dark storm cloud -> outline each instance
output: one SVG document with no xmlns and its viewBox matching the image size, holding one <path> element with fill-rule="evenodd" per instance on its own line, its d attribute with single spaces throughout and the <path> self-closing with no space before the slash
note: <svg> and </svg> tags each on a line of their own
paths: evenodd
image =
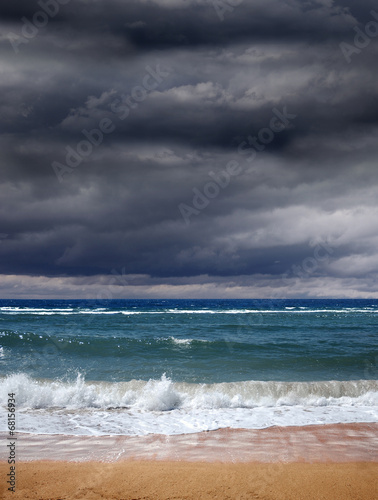
<svg viewBox="0 0 378 500">
<path fill-rule="evenodd" d="M 21 2 L 1 7 L 1 66 L 0 123 L 1 179 L 0 232 L 8 236 L 0 240 L 0 270 L 9 289 L 15 286 L 9 274 L 41 280 L 27 284 L 36 296 L 65 290 L 104 283 L 113 269 L 123 269 L 130 286 L 115 286 L 114 294 L 135 296 L 132 286 L 142 287 L 144 296 L 172 294 L 165 285 L 180 287 L 180 293 L 187 294 L 196 283 L 200 297 L 207 293 L 224 296 L 247 293 L 295 293 L 287 288 L 291 279 L 298 293 L 309 296 L 312 288 L 332 294 L 338 293 L 349 279 L 355 294 L 371 294 L 377 266 L 376 164 L 378 41 L 371 30 L 355 43 L 355 36 L 374 20 L 374 2 L 273 0 L 232 2 L 220 17 L 212 1 L 71 1 L 59 6 L 43 28 L 19 44 L 25 18 L 32 21 L 46 2 Z M 73 168 L 80 142 L 88 138 L 81 132 L 100 128 L 105 118 L 112 127 Z M 215 175 L 221 181 L 214 197 L 205 196 Z M 52 166 L 56 162 L 67 170 L 60 183 Z M 289 115 L 280 130 L 274 129 L 272 118 Z M 232 161 L 238 164 L 238 172 L 227 179 L 227 165 Z M 327 245 L 326 254 L 319 252 L 316 241 Z M 257 150 L 253 161 L 247 162 L 254 146 Z M 71 151 L 71 164 L 67 164 L 67 151 Z M 348 58 L 339 46 L 346 44 Z M 190 214 L 183 217 L 183 205 Z M 344 284 L 334 287 L 335 279 Z"/>
<path fill-rule="evenodd" d="M 366 16 L 369 8 L 369 1 L 358 7 L 351 2 L 352 13 L 343 5 L 334 5 L 332 1 L 293 1 L 279 2 L 275 0 L 258 0 L 250 1 L 230 2 L 234 7 L 221 0 L 190 1 L 186 0 L 161 2 L 157 1 L 133 1 L 111 0 L 105 3 L 101 1 L 69 1 L 58 3 L 58 14 L 50 18 L 51 25 L 67 24 L 67 33 L 80 40 L 85 33 L 86 37 L 103 35 L 107 33 L 131 43 L 138 50 L 150 50 L 176 48 L 181 46 L 228 45 L 231 39 L 234 43 L 273 40 L 294 40 L 319 41 L 325 38 L 334 38 L 346 32 L 347 25 L 354 21 L 353 16 Z M 32 2 L 26 0 L 1 7 L 2 18 L 9 23 L 18 23 L 23 16 L 31 20 L 36 12 L 43 10 L 42 6 L 46 5 L 47 12 L 55 2 L 44 0 Z M 322 23 L 321 30 L 318 23 Z M 98 43 L 99 47 L 104 44 Z"/>
</svg>

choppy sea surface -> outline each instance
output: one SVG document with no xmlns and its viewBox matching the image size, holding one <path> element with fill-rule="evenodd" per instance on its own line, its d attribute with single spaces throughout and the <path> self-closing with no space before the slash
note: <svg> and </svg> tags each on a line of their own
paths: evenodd
<svg viewBox="0 0 378 500">
<path fill-rule="evenodd" d="M 139 435 L 151 433 L 174 434 L 190 433 L 227 427 L 244 428 L 347 422 L 378 422 L 378 300 L 110 300 L 106 301 L 0 300 L 0 431 L 7 431 L 6 406 L 8 392 L 16 394 L 17 415 L 17 432 L 86 435 Z"/>
</svg>

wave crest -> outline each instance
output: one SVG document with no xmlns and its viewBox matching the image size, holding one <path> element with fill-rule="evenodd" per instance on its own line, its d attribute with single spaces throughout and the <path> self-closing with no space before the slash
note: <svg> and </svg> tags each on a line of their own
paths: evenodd
<svg viewBox="0 0 378 500">
<path fill-rule="evenodd" d="M 81 373 L 73 382 L 39 380 L 33 379 L 22 372 L 0 379 L 0 401 L 5 407 L 9 391 L 16 393 L 17 408 L 64 408 L 71 409 L 94 408 L 132 408 L 147 411 L 167 411 L 175 409 L 207 409 L 273 407 L 292 406 L 320 406 L 369 405 L 373 406 L 378 404 L 378 380 L 299 382 L 251 381 L 211 384 L 191 384 L 174 382 L 164 374 L 160 379 L 147 381 L 137 380 L 113 383 L 101 382 L 87 382 Z"/>
</svg>

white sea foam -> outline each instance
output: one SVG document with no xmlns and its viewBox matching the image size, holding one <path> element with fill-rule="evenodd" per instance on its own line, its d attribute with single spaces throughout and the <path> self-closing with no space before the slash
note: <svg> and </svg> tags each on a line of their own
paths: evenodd
<svg viewBox="0 0 378 500">
<path fill-rule="evenodd" d="M 168 338 L 175 344 L 183 346 L 188 346 L 194 342 L 210 343 L 211 341 L 203 339 L 197 339 L 199 338 L 193 339 L 182 339 L 171 336 L 171 337 Z"/>
<path fill-rule="evenodd" d="M 291 314 L 328 313 L 337 313 L 341 314 L 356 313 L 378 313 L 378 309 L 369 307 L 363 308 L 324 309 L 312 309 L 300 306 L 299 310 L 294 307 L 286 307 L 283 309 L 227 309 L 220 310 L 216 309 L 173 309 L 148 311 L 136 310 L 108 310 L 104 308 L 89 309 L 57 308 L 48 309 L 44 308 L 14 307 L 6 306 L 8 307 L 0 307 L 1 314 L 18 315 L 110 315 L 115 315 L 120 314 L 129 316 L 134 315 L 150 315 L 173 314 L 209 314 L 213 315 L 218 314 Z"/>
<path fill-rule="evenodd" d="M 75 381 L 69 382 L 33 379 L 22 373 L 0 379 L 0 403 L 5 404 L 8 391 L 16 392 L 19 408 L 46 408 L 50 407 L 77 408 L 93 407 L 97 408 L 118 407 L 132 407 L 159 411 L 177 408 L 243 408 L 292 406 L 306 404 L 314 406 L 340 405 L 349 404 L 355 406 L 359 404 L 378 405 L 378 380 L 337 381 L 297 382 L 251 381 L 206 384 L 195 384 L 174 382 L 164 375 L 160 379 L 147 381 L 137 380 L 116 383 L 100 382 L 87 382 L 80 373 Z"/>
<path fill-rule="evenodd" d="M 80 374 L 74 382 L 33 380 L 24 374 L 17 374 L 0 379 L 0 402 L 5 408 L 9 391 L 15 393 L 18 412 L 18 432 L 77 434 L 83 435 L 164 433 L 176 434 L 227 427 L 240 428 L 261 428 L 273 425 L 302 425 L 344 422 L 378 422 L 378 380 L 306 382 L 265 382 L 253 381 L 213 384 L 174 383 L 164 375 L 158 380 L 143 381 L 137 380 L 116 383 L 86 382 Z M 5 411 L 0 413 L 0 430 L 6 431 Z"/>
<path fill-rule="evenodd" d="M 173 343 L 180 345 L 190 345 L 192 343 L 193 339 L 179 339 L 172 336 L 169 338 L 171 339 Z"/>
<path fill-rule="evenodd" d="M 73 311 L 73 308 L 38 308 L 27 307 L 11 306 L 2 306 L 4 307 L 0 307 L 0 311 L 5 312 L 45 312 L 54 311 L 58 312 L 63 311 Z"/>
</svg>

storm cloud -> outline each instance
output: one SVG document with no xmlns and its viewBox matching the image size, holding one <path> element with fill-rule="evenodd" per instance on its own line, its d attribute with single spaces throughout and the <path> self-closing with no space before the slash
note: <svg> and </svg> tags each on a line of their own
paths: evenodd
<svg viewBox="0 0 378 500">
<path fill-rule="evenodd" d="M 378 297 L 378 208 L 377 203 L 378 103 L 378 9 L 374 1 L 294 0 L 142 0 L 136 1 L 106 0 L 24 0 L 1 6 L 0 151 L 1 158 L 0 205 L 0 296 L 5 298 L 146 297 Z"/>
</svg>

